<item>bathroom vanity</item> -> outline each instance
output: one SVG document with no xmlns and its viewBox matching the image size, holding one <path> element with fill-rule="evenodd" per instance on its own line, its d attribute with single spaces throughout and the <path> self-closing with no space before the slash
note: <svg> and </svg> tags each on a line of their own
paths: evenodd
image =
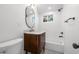
<svg viewBox="0 0 79 59">
<path fill-rule="evenodd" d="M 25 49 L 26 53 L 31 52 L 33 54 L 37 54 L 44 53 L 45 49 L 45 32 L 24 32 L 24 51 Z"/>
</svg>

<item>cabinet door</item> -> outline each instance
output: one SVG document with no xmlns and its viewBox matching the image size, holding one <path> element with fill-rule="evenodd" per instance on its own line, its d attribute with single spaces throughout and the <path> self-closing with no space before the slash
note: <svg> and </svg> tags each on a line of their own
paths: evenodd
<svg viewBox="0 0 79 59">
<path fill-rule="evenodd" d="M 29 47 L 30 43 L 30 35 L 26 34 L 24 34 L 24 49 L 28 51 L 30 51 L 30 45 Z"/>
<path fill-rule="evenodd" d="M 45 33 L 43 33 L 40 38 L 41 39 L 40 44 L 41 49 L 40 47 L 41 51 L 43 50 L 44 53 L 45 49 Z"/>
<path fill-rule="evenodd" d="M 38 38 L 37 35 L 30 35 L 30 40 L 31 38 L 30 43 L 30 48 L 32 53 L 37 53 L 38 42 Z"/>
</svg>

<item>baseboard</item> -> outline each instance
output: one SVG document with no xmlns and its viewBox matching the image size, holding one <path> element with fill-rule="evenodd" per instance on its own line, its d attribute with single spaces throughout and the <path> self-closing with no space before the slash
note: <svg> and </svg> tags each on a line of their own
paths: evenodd
<svg viewBox="0 0 79 59">
<path fill-rule="evenodd" d="M 64 53 L 64 46 L 51 43 L 47 42 L 46 41 L 46 45 L 45 48 L 49 50 L 58 52 L 59 53 Z"/>
</svg>

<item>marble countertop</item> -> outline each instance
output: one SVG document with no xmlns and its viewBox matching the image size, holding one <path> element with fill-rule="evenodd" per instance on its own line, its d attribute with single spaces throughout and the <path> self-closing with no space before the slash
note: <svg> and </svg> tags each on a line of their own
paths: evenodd
<svg viewBox="0 0 79 59">
<path fill-rule="evenodd" d="M 41 34 L 46 32 L 43 31 L 34 31 L 30 32 L 25 30 L 24 33 L 33 34 Z"/>
</svg>

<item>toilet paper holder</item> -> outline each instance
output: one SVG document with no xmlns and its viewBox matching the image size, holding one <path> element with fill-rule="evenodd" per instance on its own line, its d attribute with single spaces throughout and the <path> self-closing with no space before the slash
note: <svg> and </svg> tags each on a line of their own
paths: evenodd
<svg viewBox="0 0 79 59">
<path fill-rule="evenodd" d="M 74 49 L 78 49 L 79 48 L 79 44 L 73 43 L 72 45 Z"/>
</svg>

